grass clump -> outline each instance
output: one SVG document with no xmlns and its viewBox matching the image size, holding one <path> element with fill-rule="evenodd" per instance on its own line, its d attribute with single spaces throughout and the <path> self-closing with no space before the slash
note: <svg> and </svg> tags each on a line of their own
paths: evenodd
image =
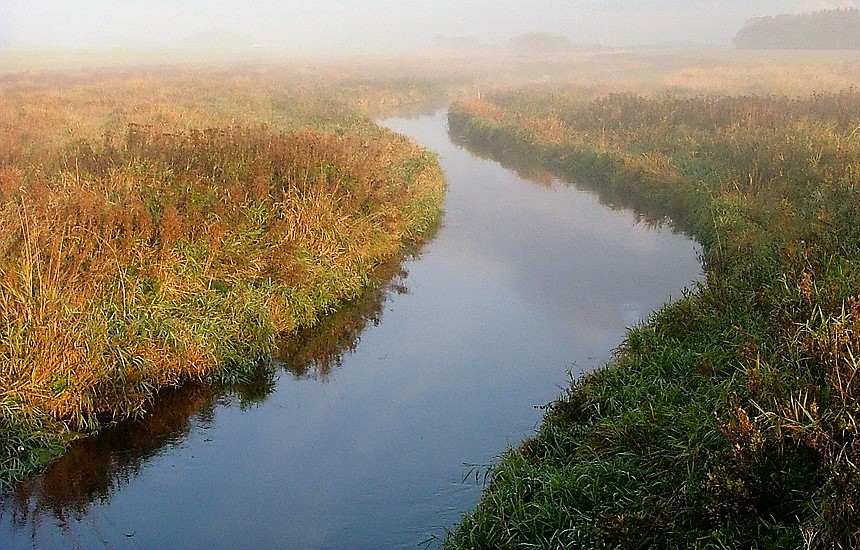
<svg viewBox="0 0 860 550">
<path fill-rule="evenodd" d="M 773 96 L 589 95 L 558 87 L 545 92 L 534 90 L 499 93 L 487 99 L 460 102 L 450 111 L 451 128 L 469 144 L 489 152 L 511 151 L 596 189 L 607 202 L 631 206 L 657 218 L 665 216 L 704 243 L 707 280 L 697 291 L 655 313 L 648 322 L 631 330 L 610 365 L 575 382 L 553 406 L 536 437 L 504 455 L 477 510 L 466 517 L 447 542 L 449 548 L 601 547 L 610 548 L 788 548 L 852 548 L 860 544 L 860 442 L 857 430 L 860 399 L 857 383 L 860 324 L 860 191 L 856 185 L 860 174 L 860 94 L 855 90 L 793 98 Z"/>
<path fill-rule="evenodd" d="M 396 257 L 407 244 L 419 242 L 439 215 L 445 185 L 436 158 L 396 134 L 334 112 L 343 126 L 279 128 L 255 121 L 189 128 L 186 117 L 127 120 L 129 105 L 88 95 L 65 79 L 57 97 L 47 101 L 57 83 L 50 78 L 31 89 L 14 80 L 9 86 L 17 105 L 1 113 L 11 146 L 0 151 L 0 427 L 4 436 L 0 454 L 0 487 L 6 487 L 59 452 L 67 438 L 96 430 L 104 421 L 140 416 L 159 389 L 196 381 L 215 383 L 250 380 L 261 363 L 269 361 L 281 339 L 308 327 L 361 293 L 377 266 Z M 40 110 L 46 101 L 73 104 L 92 100 L 93 127 L 106 126 L 102 135 L 56 123 L 75 109 Z M 113 74 L 99 84 L 116 88 L 135 87 L 134 82 Z M 166 79 L 165 97 L 181 94 Z M 224 85 L 224 97 L 235 97 L 238 88 Z M 164 113 L 170 103 L 148 109 Z M 224 115 L 207 118 L 221 123 Z"/>
</svg>

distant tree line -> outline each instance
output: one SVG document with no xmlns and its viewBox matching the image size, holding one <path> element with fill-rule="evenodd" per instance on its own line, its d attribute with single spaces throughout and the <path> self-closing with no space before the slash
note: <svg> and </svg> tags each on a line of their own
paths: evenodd
<svg viewBox="0 0 860 550">
<path fill-rule="evenodd" d="M 753 18 L 749 20 L 733 39 L 734 45 L 741 49 L 842 49 L 851 50 L 860 49 L 860 9 L 854 8 L 819 11 L 798 15 L 783 15 Z"/>
</svg>

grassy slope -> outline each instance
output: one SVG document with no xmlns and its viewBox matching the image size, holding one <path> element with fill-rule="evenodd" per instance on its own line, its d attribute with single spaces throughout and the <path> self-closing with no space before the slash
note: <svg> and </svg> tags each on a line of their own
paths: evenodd
<svg viewBox="0 0 860 550">
<path fill-rule="evenodd" d="M 420 102 L 434 86 L 414 81 L 388 80 L 315 84 L 281 70 L 235 72 L 173 69 L 169 70 L 5 76 L 0 121 L 4 128 L 0 168 L 0 366 L 0 488 L 38 467 L 79 431 L 94 431 L 102 421 L 141 414 L 157 390 L 193 380 L 230 382 L 246 378 L 273 353 L 278 339 L 309 326 L 365 289 L 374 268 L 421 238 L 440 213 L 444 184 L 436 159 L 407 140 L 367 123 L 366 114 L 381 105 Z"/>
<path fill-rule="evenodd" d="M 552 408 L 536 437 L 506 454 L 476 511 L 466 518 L 447 542 L 449 548 L 616 547 L 856 547 L 860 539 L 860 445 L 856 438 L 860 398 L 857 375 L 860 346 L 860 235 L 860 135 L 860 95 L 855 91 L 790 100 L 774 97 L 642 97 L 626 94 L 593 97 L 560 88 L 549 91 L 499 94 L 485 101 L 461 101 L 450 113 L 452 128 L 475 146 L 522 155 L 567 177 L 588 181 L 610 201 L 673 217 L 678 225 L 701 240 L 706 249 L 708 280 L 697 293 L 662 309 L 647 323 L 629 332 L 614 363 L 579 381 Z"/>
</svg>

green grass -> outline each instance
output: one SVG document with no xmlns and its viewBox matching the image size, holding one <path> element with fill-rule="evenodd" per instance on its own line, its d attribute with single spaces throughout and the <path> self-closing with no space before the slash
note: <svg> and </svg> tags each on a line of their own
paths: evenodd
<svg viewBox="0 0 860 550">
<path fill-rule="evenodd" d="M 537 435 L 503 457 L 476 511 L 467 516 L 445 543 L 448 548 L 717 548 L 856 547 L 860 540 L 860 477 L 856 419 L 860 411 L 857 380 L 860 316 L 860 239 L 856 230 L 860 221 L 860 142 L 853 131 L 859 124 L 860 97 L 855 90 L 808 97 L 589 95 L 558 87 L 546 93 L 534 90 L 498 94 L 484 101 L 461 102 L 450 110 L 452 132 L 485 151 L 510 151 L 597 190 L 607 201 L 634 207 L 658 217 L 665 214 L 704 244 L 707 280 L 695 293 L 665 307 L 627 335 L 613 363 L 575 382 L 551 409 Z"/>
</svg>

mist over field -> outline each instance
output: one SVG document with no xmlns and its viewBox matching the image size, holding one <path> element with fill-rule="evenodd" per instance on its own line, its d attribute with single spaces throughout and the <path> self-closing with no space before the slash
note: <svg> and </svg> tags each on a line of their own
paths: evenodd
<svg viewBox="0 0 860 550">
<path fill-rule="evenodd" d="M 623 0 L 512 0 L 501 2 L 485 0 L 457 1 L 380 0 L 366 3 L 343 0 L 297 1 L 253 0 L 240 2 L 228 0 L 191 0 L 186 2 L 127 0 L 4 0 L 0 5 L 0 48 L 82 49 L 95 48 L 200 49 L 210 48 L 237 49 L 282 55 L 335 55 L 417 53 L 437 50 L 457 38 L 469 37 L 465 44 L 499 45 L 514 36 L 537 31 L 560 35 L 575 43 L 595 43 L 619 47 L 655 44 L 678 44 L 729 47 L 733 36 L 749 18 L 784 13 L 801 13 L 840 7 L 857 7 L 856 0 L 725 0 L 647 0 L 633 3 Z"/>
</svg>

